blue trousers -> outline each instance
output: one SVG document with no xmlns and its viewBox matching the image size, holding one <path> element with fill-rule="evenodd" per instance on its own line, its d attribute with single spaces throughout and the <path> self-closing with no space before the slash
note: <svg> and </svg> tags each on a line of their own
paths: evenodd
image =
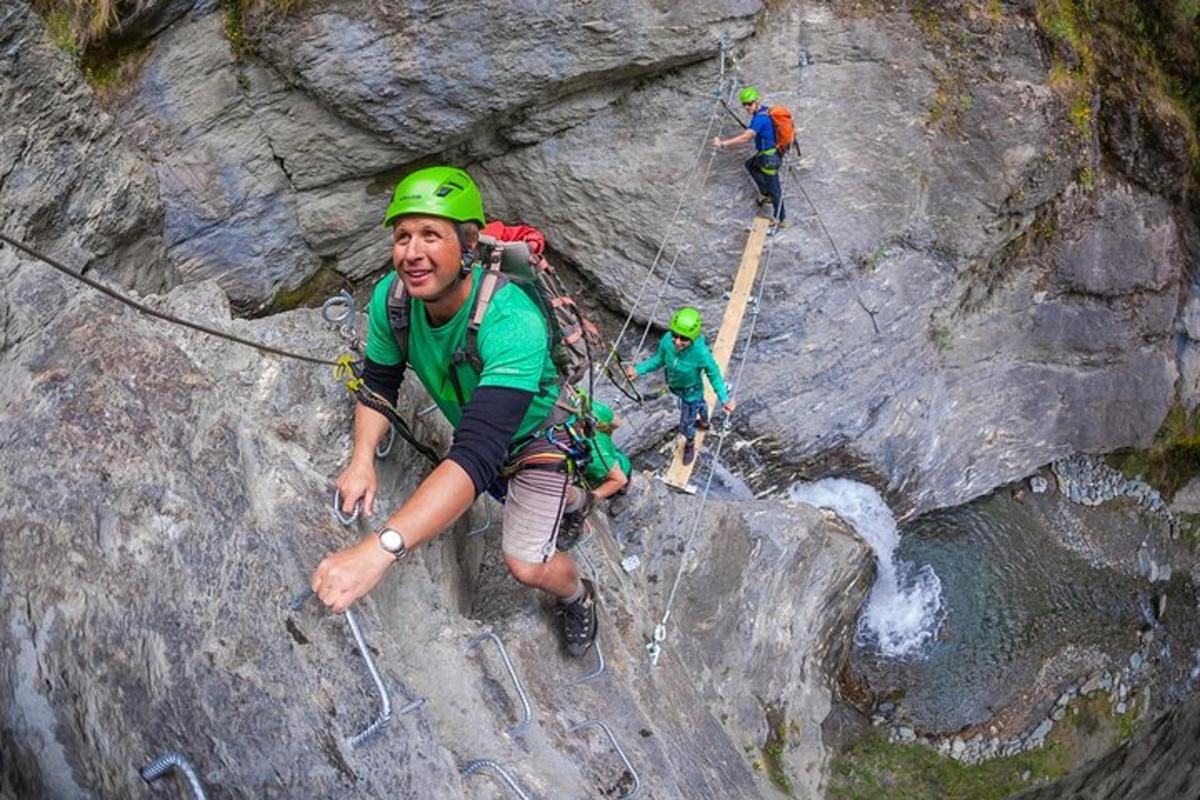
<svg viewBox="0 0 1200 800">
<path fill-rule="evenodd" d="M 759 166 L 759 155 L 757 154 L 745 162 L 745 166 L 756 186 L 760 194 L 771 197 L 773 209 L 773 217 L 781 223 L 785 218 L 785 213 L 779 173 L 771 174 L 764 173 Z"/>
<path fill-rule="evenodd" d="M 687 440 L 692 440 L 695 436 L 697 420 L 702 420 L 707 423 L 709 419 L 709 408 L 702 396 L 693 402 L 680 397 L 680 416 L 679 431 Z"/>
</svg>

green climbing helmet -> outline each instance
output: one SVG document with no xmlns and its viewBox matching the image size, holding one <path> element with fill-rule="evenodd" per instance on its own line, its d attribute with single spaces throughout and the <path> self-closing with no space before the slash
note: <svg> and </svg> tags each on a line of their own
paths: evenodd
<svg viewBox="0 0 1200 800">
<path fill-rule="evenodd" d="M 669 327 L 671 332 L 692 340 L 696 339 L 700 335 L 702 328 L 702 322 L 700 312 L 692 307 L 684 307 L 676 311 L 671 320 Z"/>
<path fill-rule="evenodd" d="M 395 189 L 383 223 L 385 227 L 392 227 L 398 217 L 408 214 L 421 214 L 443 217 L 458 222 L 475 222 L 483 227 L 485 220 L 481 195 L 475 183 L 467 173 L 459 169 L 446 166 L 432 166 L 411 173 L 398 183 Z"/>
<path fill-rule="evenodd" d="M 759 99 L 759 93 L 755 87 L 749 86 L 742 89 L 739 95 L 739 100 L 742 105 L 747 104 L 755 101 Z"/>
</svg>

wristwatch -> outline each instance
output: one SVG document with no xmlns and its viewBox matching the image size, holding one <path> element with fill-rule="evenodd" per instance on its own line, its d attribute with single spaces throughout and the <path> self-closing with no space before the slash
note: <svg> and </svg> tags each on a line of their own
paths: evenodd
<svg viewBox="0 0 1200 800">
<path fill-rule="evenodd" d="M 376 530 L 381 548 L 391 554 L 398 561 L 407 555 L 408 551 L 405 545 L 404 540 L 400 532 L 393 528 L 385 526 L 382 526 Z"/>
</svg>

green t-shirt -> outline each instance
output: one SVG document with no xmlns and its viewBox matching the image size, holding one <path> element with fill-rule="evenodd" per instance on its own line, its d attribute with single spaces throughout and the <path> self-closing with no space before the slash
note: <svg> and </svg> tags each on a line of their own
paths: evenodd
<svg viewBox="0 0 1200 800">
<path fill-rule="evenodd" d="M 589 442 L 592 457 L 584 471 L 584 478 L 591 488 L 598 487 L 615 464 L 619 464 L 626 476 L 631 476 L 631 462 L 627 455 L 616 447 L 610 434 L 596 430 L 593 437 Z M 615 417 L 611 407 L 597 400 L 592 401 L 592 412 L 598 422 L 611 423 Z M 573 423 L 578 420 L 573 415 L 567 422 Z"/>
<path fill-rule="evenodd" d="M 449 371 L 456 368 L 465 401 L 469 402 L 477 386 L 506 387 L 532 392 L 535 396 L 512 440 L 517 442 L 536 432 L 552 410 L 559 394 L 558 375 L 549 353 L 545 317 L 521 287 L 513 283 L 506 284 L 492 297 L 478 332 L 477 345 L 483 368 L 480 375 L 466 362 L 452 368 L 452 355 L 460 345 L 465 347 L 467 326 L 483 269 L 477 265 L 472 272 L 472 289 L 468 300 L 448 322 L 437 326 L 430 325 L 422 300 L 411 299 L 407 354 L 401 352 L 387 316 L 387 297 L 398 274 L 393 270 L 376 285 L 369 307 L 366 356 L 383 366 L 405 362 L 416 375 L 450 423 L 457 429 L 462 419 L 462 412 Z"/>
</svg>

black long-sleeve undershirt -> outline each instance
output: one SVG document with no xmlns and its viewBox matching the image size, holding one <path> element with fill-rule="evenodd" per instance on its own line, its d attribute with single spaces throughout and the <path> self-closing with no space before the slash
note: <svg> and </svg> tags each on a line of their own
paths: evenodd
<svg viewBox="0 0 1200 800">
<path fill-rule="evenodd" d="M 534 398 L 533 392 L 511 388 L 485 386 L 478 387 L 463 410 L 462 419 L 455 432 L 451 448 L 446 458 L 459 465 L 471 478 L 477 496 L 492 485 L 507 457 L 509 447 L 523 418 Z M 366 358 L 363 378 L 368 387 L 394 404 L 405 372 L 405 364 L 383 365 Z"/>
</svg>

